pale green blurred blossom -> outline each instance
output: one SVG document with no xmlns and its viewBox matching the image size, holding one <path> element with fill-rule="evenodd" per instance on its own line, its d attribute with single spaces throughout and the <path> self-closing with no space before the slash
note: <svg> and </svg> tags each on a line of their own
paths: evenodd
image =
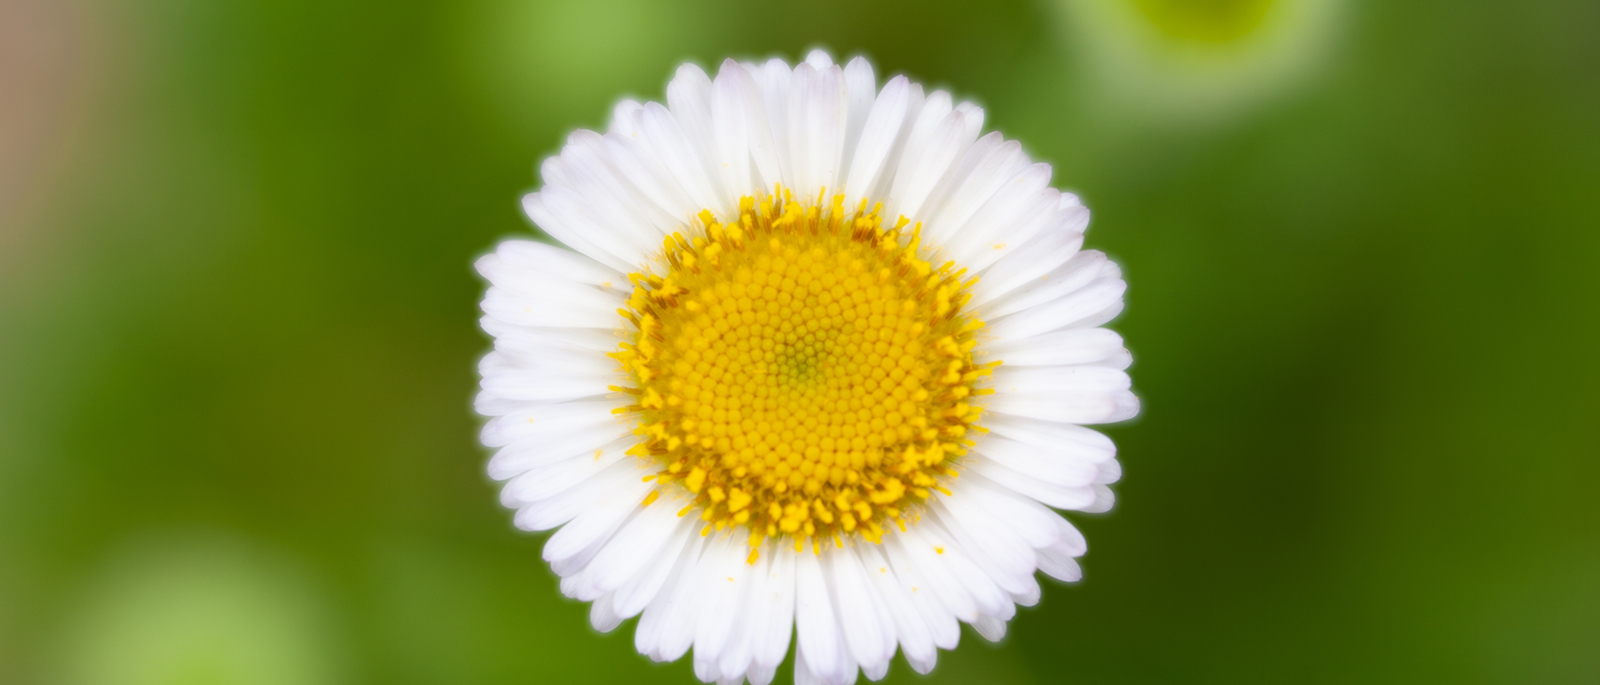
<svg viewBox="0 0 1600 685">
<path fill-rule="evenodd" d="M 128 544 L 98 580 L 93 580 L 81 596 L 79 609 L 58 640 L 54 681 L 65 685 L 328 685 L 346 680 L 339 656 L 343 651 L 318 592 L 287 563 L 233 538 L 201 536 L 178 539 L 144 539 Z"/>
<path fill-rule="evenodd" d="M 1119 120 L 1130 117 L 1168 123 L 1206 123 L 1229 118 L 1312 81 L 1331 58 L 1346 9 L 1346 0 L 1052 0 L 1058 7 L 1067 44 L 1085 70 L 1086 82 L 1096 90 L 1090 100 Z"/>
</svg>

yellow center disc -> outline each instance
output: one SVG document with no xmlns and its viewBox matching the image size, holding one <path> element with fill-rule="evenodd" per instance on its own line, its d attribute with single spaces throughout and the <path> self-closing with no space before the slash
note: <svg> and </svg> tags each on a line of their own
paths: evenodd
<svg viewBox="0 0 1600 685">
<path fill-rule="evenodd" d="M 840 196 L 830 206 L 794 201 L 779 187 L 777 195 L 742 199 L 738 221 L 721 225 L 706 211 L 692 237 L 673 235 L 664 244 L 661 274 L 632 274 L 635 289 L 623 313 L 638 331 L 615 355 L 634 380 L 634 386 L 614 389 L 635 395 L 636 403 L 620 411 L 636 413 L 643 441 L 630 452 L 666 467 L 655 479 L 687 488 L 696 498 L 680 515 L 697 511 L 707 524 L 702 533 L 743 524 L 751 532 L 750 545 L 757 549 L 766 537 L 791 537 L 797 549 L 854 532 L 876 542 L 889 524 L 902 524 L 909 509 L 941 487 L 936 479 L 963 453 L 980 410 L 969 402 L 984 393 L 973 385 L 999 362 L 975 365 L 973 332 L 983 324 L 962 310 L 972 284 L 952 262 L 936 267 L 918 258 L 918 227 L 883 227 L 878 208 L 845 212 Z"/>
</svg>

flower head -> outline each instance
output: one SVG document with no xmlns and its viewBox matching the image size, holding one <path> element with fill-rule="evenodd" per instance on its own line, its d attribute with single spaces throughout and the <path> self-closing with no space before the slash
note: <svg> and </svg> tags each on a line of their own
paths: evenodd
<svg viewBox="0 0 1600 685">
<path fill-rule="evenodd" d="M 870 66 L 860 57 L 841 67 L 819 50 L 801 64 L 724 62 L 714 81 L 694 65 L 681 66 L 663 104 L 622 101 L 606 134 L 579 130 L 542 170 L 546 186 L 522 200 L 530 219 L 569 249 L 530 241 L 508 240 L 477 264 L 489 282 L 483 325 L 496 344 L 481 364 L 485 444 L 498 450 L 488 466 L 520 528 L 555 531 L 543 549 L 566 595 L 592 603 L 591 622 L 605 632 L 637 614 L 636 647 L 655 660 L 675 660 L 693 648 L 695 672 L 704 682 L 770 682 L 795 636 L 797 682 L 850 683 L 859 671 L 881 679 L 897 649 L 922 673 L 958 641 L 960 621 L 997 640 L 1018 606 L 1039 600 L 1035 571 L 1075 582 L 1084 538 L 1052 508 L 1104 512 L 1120 472 L 1111 441 L 1081 425 L 1125 420 L 1137 413 L 1120 336 L 1099 327 L 1120 312 L 1124 287 L 1118 268 L 1098 252 L 1080 250 L 1089 214 L 1075 196 L 1049 188 L 1050 170 L 995 133 L 981 136 L 983 110 L 895 76 L 879 89 Z"/>
</svg>

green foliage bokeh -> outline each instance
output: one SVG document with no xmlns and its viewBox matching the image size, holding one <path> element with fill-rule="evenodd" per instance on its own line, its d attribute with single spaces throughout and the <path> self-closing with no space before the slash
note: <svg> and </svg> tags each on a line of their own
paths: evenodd
<svg viewBox="0 0 1600 685">
<path fill-rule="evenodd" d="M 515 532 L 485 475 L 470 400 L 486 339 L 477 331 L 475 257 L 505 235 L 532 235 L 515 202 L 572 127 L 599 127 L 620 95 L 659 99 L 674 66 L 687 58 L 713 70 L 725 55 L 797 58 L 816 45 L 946 88 L 986 106 L 988 126 L 1019 140 L 1095 211 L 1089 243 L 1121 261 L 1131 286 L 1123 319 L 1145 415 L 1112 431 L 1127 473 L 1112 514 L 1077 518 L 1091 542 L 1083 584 L 1047 584 L 1041 606 L 1022 610 L 1000 648 L 968 634 L 929 681 L 959 683 L 1595 683 L 1600 673 L 1600 153 L 1600 11 L 1593 2 L 1349 2 L 1299 31 L 1327 45 L 1301 68 L 1218 105 L 1153 108 L 1112 88 L 1139 74 L 1097 71 L 1074 0 L 961 3 L 552 1 L 356 2 L 157 0 L 76 5 L 78 64 L 64 139 L 25 211 L 6 213 L 0 280 L 0 683 L 692 683 L 687 662 L 657 667 L 633 652 L 630 626 L 597 636 L 538 556 L 542 537 Z M 1188 21 L 1206 11 L 1125 0 Z M 922 682 L 897 662 L 891 682 Z"/>
</svg>

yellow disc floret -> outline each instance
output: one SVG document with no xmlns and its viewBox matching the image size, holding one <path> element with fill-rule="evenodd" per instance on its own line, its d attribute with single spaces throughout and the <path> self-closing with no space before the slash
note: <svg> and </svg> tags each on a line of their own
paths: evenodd
<svg viewBox="0 0 1600 685">
<path fill-rule="evenodd" d="M 613 389 L 635 395 L 635 403 L 618 411 L 636 413 L 641 441 L 630 452 L 664 466 L 654 478 L 665 487 L 686 487 L 694 499 L 679 515 L 696 512 L 707 524 L 701 533 L 742 526 L 749 531 L 752 562 L 765 537 L 791 539 L 797 549 L 855 533 L 875 542 L 941 486 L 938 475 L 955 476 L 951 463 L 963 456 L 981 409 L 972 404 L 979 382 L 998 362 L 975 364 L 973 333 L 984 324 L 961 310 L 973 281 L 951 263 L 936 267 L 918 258 L 918 228 L 904 219 L 885 229 L 877 208 L 846 211 L 837 195 L 831 205 L 793 200 L 781 187 L 775 195 L 742 198 L 738 219 L 724 225 L 704 211 L 691 236 L 673 235 L 663 244 L 662 274 L 631 274 L 635 289 L 621 314 L 634 324 L 633 338 L 614 354 L 635 385 Z"/>
</svg>

